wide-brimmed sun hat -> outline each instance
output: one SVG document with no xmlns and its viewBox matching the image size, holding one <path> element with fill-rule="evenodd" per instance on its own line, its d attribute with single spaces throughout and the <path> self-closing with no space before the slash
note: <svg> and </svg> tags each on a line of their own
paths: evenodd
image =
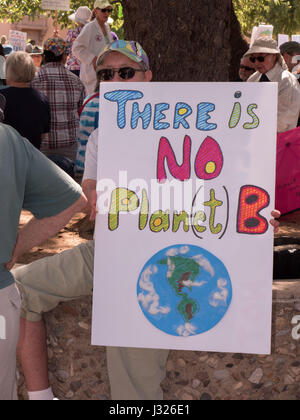
<svg viewBox="0 0 300 420">
<path fill-rule="evenodd" d="M 91 17 L 92 13 L 90 9 L 86 6 L 80 6 L 76 11 L 76 12 L 69 16 L 69 19 L 77 23 L 84 25 L 88 23 Z"/>
<path fill-rule="evenodd" d="M 244 56 L 246 57 L 256 53 L 279 54 L 280 54 L 280 51 L 277 45 L 276 41 L 271 38 L 265 37 L 260 37 L 255 40 L 253 44 L 245 54 Z"/>
</svg>

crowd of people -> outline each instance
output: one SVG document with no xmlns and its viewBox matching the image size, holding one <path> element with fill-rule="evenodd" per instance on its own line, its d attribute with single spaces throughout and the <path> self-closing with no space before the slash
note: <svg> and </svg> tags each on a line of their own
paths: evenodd
<svg viewBox="0 0 300 420">
<path fill-rule="evenodd" d="M 45 41 L 42 53 L 37 46 L 26 52 L 11 52 L 5 60 L 5 78 L 0 70 L 0 78 L 3 82 L 0 97 L 0 148 L 1 194 L 0 251 L 0 316 L 4 316 L 7 324 L 5 341 L 0 339 L 0 400 L 17 399 L 16 351 L 25 377 L 29 400 L 49 400 L 54 399 L 48 376 L 46 329 L 43 319 L 43 313 L 50 311 L 60 303 L 93 294 L 93 278 L 94 241 L 89 241 L 69 250 L 15 269 L 13 267 L 20 256 L 59 231 L 77 211 L 87 208 L 95 219 L 98 142 L 99 85 L 108 81 L 121 82 L 150 82 L 152 78 L 151 68 L 147 54 L 138 42 L 116 39 L 107 21 L 113 8 L 109 0 L 95 0 L 93 11 L 82 5 L 71 18 L 79 25 L 69 32 L 66 41 L 56 36 Z M 285 48 L 281 53 L 272 39 L 258 39 L 241 60 L 240 75 L 242 81 L 277 81 L 279 86 L 278 132 L 296 127 L 300 111 L 300 90 L 297 79 L 292 73 L 292 57 L 298 55 L 298 49 Z M 164 397 L 160 385 L 164 377 L 168 351 L 162 350 L 108 347 L 107 360 L 112 400 L 160 400 Z M 29 210 L 34 216 L 24 228 L 17 231 L 21 209 Z M 76 164 L 77 173 L 83 176 L 81 186 L 65 173 L 74 174 L 67 163 Z M 270 222 L 277 230 L 279 213 L 274 211 Z"/>
</svg>

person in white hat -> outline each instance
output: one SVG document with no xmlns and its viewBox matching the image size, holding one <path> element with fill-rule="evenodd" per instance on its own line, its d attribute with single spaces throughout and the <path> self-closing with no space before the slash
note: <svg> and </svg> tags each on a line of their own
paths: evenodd
<svg viewBox="0 0 300 420">
<path fill-rule="evenodd" d="M 246 82 L 274 82 L 278 83 L 278 109 L 277 132 L 284 132 L 296 128 L 300 111 L 300 86 L 295 76 L 288 71 L 288 68 L 277 46 L 276 41 L 271 38 L 261 37 L 255 40 L 253 44 L 244 56 L 249 58 L 250 62 L 254 65 L 256 71 Z"/>
<path fill-rule="evenodd" d="M 77 11 L 68 17 L 68 18 L 77 24 L 76 28 L 70 29 L 67 34 L 66 41 L 72 45 L 86 24 L 89 23 L 92 13 L 90 9 L 86 6 L 82 6 L 77 9 Z M 78 76 L 80 75 L 80 68 L 81 62 L 73 55 L 72 48 L 66 64 L 66 68 Z"/>
<path fill-rule="evenodd" d="M 95 0 L 93 14 L 95 15 L 95 19 L 85 26 L 73 44 L 73 54 L 81 61 L 80 78 L 84 84 L 88 95 L 94 92 L 95 87 L 97 80 L 95 68 L 96 68 L 96 61 L 99 54 L 105 47 L 105 46 L 113 41 L 109 24 L 108 23 L 109 16 L 113 9 L 113 8 L 109 0 Z"/>
</svg>

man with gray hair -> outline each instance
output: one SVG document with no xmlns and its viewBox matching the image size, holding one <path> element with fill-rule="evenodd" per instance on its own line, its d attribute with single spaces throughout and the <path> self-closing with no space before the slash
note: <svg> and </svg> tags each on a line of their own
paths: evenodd
<svg viewBox="0 0 300 420">
<path fill-rule="evenodd" d="M 16 129 L 21 135 L 27 139 L 39 150 L 44 137 L 50 130 L 50 109 L 47 97 L 42 93 L 30 86 L 31 81 L 34 79 L 36 70 L 34 63 L 30 55 L 20 50 L 9 55 L 6 61 L 6 77 L 9 87 L 1 91 L 6 100 L 6 104 L 4 119 L 4 123 L 9 125 Z"/>
<path fill-rule="evenodd" d="M 290 72 L 292 72 L 293 68 L 297 65 L 300 60 L 300 45 L 298 42 L 294 41 L 284 42 L 280 47 L 280 51 L 287 65 Z M 298 55 L 299 55 L 299 59 L 296 61 L 295 59 L 293 62 L 293 57 L 297 56 Z"/>
</svg>

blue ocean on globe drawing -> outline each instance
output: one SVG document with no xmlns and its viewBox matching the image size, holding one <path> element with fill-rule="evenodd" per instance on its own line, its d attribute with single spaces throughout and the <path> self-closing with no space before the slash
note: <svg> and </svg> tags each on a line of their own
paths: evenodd
<svg viewBox="0 0 300 420">
<path fill-rule="evenodd" d="M 141 271 L 137 286 L 137 297 L 141 310 L 153 326 L 166 333 L 175 336 L 189 337 L 207 332 L 216 326 L 223 318 L 229 309 L 232 299 L 232 284 L 227 269 L 221 260 L 203 248 L 193 245 L 186 245 L 180 244 L 163 249 L 149 259 Z"/>
</svg>

